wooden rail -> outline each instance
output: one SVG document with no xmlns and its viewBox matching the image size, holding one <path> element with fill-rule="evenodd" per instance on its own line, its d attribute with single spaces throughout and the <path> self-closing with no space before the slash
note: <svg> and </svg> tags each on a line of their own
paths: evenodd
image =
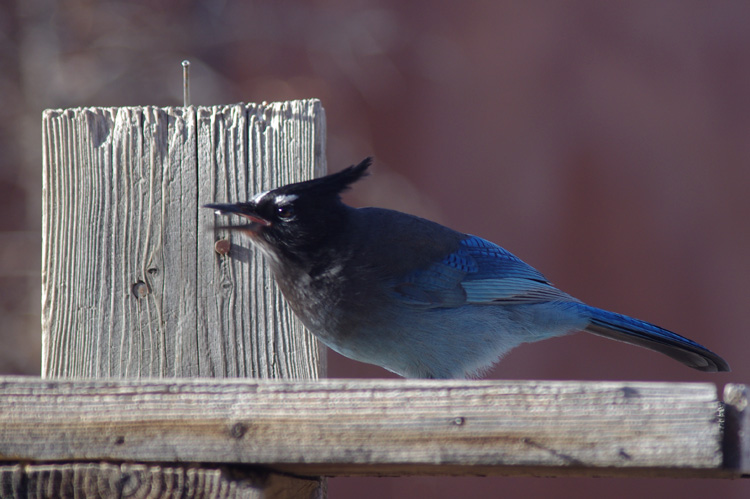
<svg viewBox="0 0 750 499">
<path fill-rule="evenodd" d="M 729 384 L 722 404 L 714 384 L 700 383 L 373 380 L 265 381 L 197 379 L 163 380 L 105 380 L 77 381 L 6 378 L 0 384 L 0 460 L 41 462 L 98 461 L 187 464 L 250 465 L 300 476 L 449 474 L 454 475 L 538 475 L 739 477 L 749 472 L 747 386 Z"/>
</svg>

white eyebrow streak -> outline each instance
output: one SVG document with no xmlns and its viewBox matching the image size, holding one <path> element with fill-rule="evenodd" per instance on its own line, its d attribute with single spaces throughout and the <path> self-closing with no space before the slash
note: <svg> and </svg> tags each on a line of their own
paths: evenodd
<svg viewBox="0 0 750 499">
<path fill-rule="evenodd" d="M 271 191 L 264 191 L 254 195 L 250 200 L 250 202 L 254 203 L 258 203 L 262 198 L 270 192 Z"/>
<path fill-rule="evenodd" d="M 276 205 L 280 205 L 289 204 L 295 201 L 299 196 L 295 194 L 280 194 L 275 197 L 275 201 Z"/>
</svg>

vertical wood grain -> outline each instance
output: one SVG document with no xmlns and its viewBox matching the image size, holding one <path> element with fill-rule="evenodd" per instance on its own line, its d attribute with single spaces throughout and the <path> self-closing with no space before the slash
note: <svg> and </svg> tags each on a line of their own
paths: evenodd
<svg viewBox="0 0 750 499">
<path fill-rule="evenodd" d="M 134 499 L 163 497 L 229 499 L 266 499 L 319 498 L 323 496 L 318 481 L 270 474 L 262 470 L 250 471 L 228 467 L 209 467 L 199 468 L 187 465 L 154 465 L 98 463 L 75 463 L 62 465 L 24 464 L 0 466 L 0 497 L 7 498 L 65 497 L 94 498 L 126 497 Z"/>
<path fill-rule="evenodd" d="M 199 315 L 207 319 L 198 325 L 198 343 L 205 353 L 201 358 L 200 375 L 225 377 L 241 376 L 265 378 L 318 378 L 324 368 L 324 352 L 287 307 L 260 255 L 241 234 L 213 229 L 214 215 L 210 210 L 201 210 L 199 228 L 208 234 L 198 237 L 199 255 L 210 254 L 213 258 L 200 258 L 198 264 Z M 246 201 L 255 193 L 288 183 L 307 179 L 324 174 L 324 114 L 318 101 L 298 101 L 281 103 L 200 109 L 198 113 L 198 141 L 200 203 Z M 228 256 L 216 255 L 213 245 L 217 239 L 229 239 L 232 248 Z"/>
<path fill-rule="evenodd" d="M 180 108 L 135 107 L 50 110 L 43 114 L 44 133 L 42 314 L 43 334 L 43 377 L 169 377 L 176 376 L 317 378 L 321 373 L 322 350 L 287 308 L 258 255 L 246 241 L 213 228 L 214 214 L 199 205 L 215 201 L 245 201 L 255 192 L 324 173 L 324 111 L 317 100 L 280 103 Z M 220 256 L 213 250 L 216 238 L 231 237 L 232 250 L 229 256 Z"/>
</svg>

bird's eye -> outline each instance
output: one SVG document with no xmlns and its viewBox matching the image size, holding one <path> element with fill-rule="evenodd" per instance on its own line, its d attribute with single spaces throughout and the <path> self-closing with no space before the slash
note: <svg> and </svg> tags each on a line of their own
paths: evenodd
<svg viewBox="0 0 750 499">
<path fill-rule="evenodd" d="M 294 218 L 294 209 L 292 205 L 287 204 L 277 207 L 277 215 L 281 220 L 288 221 Z"/>
</svg>

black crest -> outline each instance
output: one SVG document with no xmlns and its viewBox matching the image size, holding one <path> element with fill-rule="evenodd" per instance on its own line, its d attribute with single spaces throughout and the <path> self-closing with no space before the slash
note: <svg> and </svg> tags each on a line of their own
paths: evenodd
<svg viewBox="0 0 750 499">
<path fill-rule="evenodd" d="M 372 163 L 372 158 L 368 157 L 356 165 L 352 165 L 341 171 L 327 176 L 306 181 L 287 185 L 274 190 L 275 193 L 282 194 L 294 194 L 302 196 L 316 196 L 325 197 L 336 196 L 348 189 L 352 184 L 368 174 L 367 169 Z"/>
</svg>

